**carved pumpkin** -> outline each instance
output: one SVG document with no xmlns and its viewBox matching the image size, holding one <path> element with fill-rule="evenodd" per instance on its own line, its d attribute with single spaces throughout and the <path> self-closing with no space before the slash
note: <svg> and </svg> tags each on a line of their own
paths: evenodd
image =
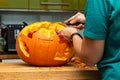
<svg viewBox="0 0 120 80">
<path fill-rule="evenodd" d="M 55 66 L 62 65 L 66 63 L 70 60 L 74 53 L 72 46 L 69 45 L 68 42 L 66 42 L 59 37 L 58 36 L 56 32 L 61 29 L 65 27 L 64 25 L 63 25 L 59 22 L 51 23 L 53 22 L 42 21 L 44 22 L 36 22 L 28 25 L 22 29 L 17 37 L 16 42 L 16 49 L 18 54 L 21 59 L 27 63 L 34 65 L 41 66 Z"/>
</svg>

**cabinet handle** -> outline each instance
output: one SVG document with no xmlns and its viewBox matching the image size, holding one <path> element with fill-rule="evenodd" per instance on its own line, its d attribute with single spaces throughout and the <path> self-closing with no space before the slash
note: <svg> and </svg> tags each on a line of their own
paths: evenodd
<svg viewBox="0 0 120 80">
<path fill-rule="evenodd" d="M 63 3 L 51 2 L 42 2 L 39 4 L 44 5 L 58 5 L 65 6 L 69 6 L 71 4 L 69 3 Z"/>
</svg>

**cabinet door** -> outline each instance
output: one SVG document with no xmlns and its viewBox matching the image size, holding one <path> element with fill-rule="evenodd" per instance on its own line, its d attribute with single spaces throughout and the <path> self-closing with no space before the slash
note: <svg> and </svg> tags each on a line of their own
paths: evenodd
<svg viewBox="0 0 120 80">
<path fill-rule="evenodd" d="M 78 5 L 79 3 L 78 7 L 79 5 L 79 10 L 84 11 L 86 3 L 86 0 L 79 0 L 79 1 Z"/>
<path fill-rule="evenodd" d="M 32 9 L 47 9 L 47 6 L 41 5 L 41 2 L 47 2 L 47 0 L 29 0 L 29 8 Z"/>
<path fill-rule="evenodd" d="M 30 0 L 30 7 L 29 5 L 30 9 L 39 9 L 52 10 L 78 10 L 78 0 L 39 0 L 33 1 L 35 0 Z"/>
<path fill-rule="evenodd" d="M 19 8 L 17 9 L 21 8 L 20 9 L 24 8 L 28 8 L 28 0 L 0 0 L 0 8 Z"/>
<path fill-rule="evenodd" d="M 79 0 L 62 0 L 63 3 L 68 3 L 68 5 L 64 6 L 62 6 L 62 9 L 65 10 L 78 10 L 79 9 L 78 4 Z"/>
</svg>

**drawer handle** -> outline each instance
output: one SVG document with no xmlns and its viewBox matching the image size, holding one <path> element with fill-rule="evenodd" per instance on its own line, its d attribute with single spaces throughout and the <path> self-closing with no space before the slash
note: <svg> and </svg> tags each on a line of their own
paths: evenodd
<svg viewBox="0 0 120 80">
<path fill-rule="evenodd" d="M 54 6 L 58 5 L 65 6 L 69 6 L 71 4 L 69 3 L 63 3 L 51 2 L 42 2 L 39 4 L 44 5 L 56 5 Z"/>
</svg>

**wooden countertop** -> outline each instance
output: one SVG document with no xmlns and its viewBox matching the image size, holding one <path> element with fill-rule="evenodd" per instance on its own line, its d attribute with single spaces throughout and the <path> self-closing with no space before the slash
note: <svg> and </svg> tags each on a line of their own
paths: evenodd
<svg viewBox="0 0 120 80">
<path fill-rule="evenodd" d="M 0 80 L 100 80 L 100 75 L 97 69 L 90 69 L 80 68 L 76 66 L 75 66 L 71 63 L 69 63 L 63 66 L 55 67 L 43 67 L 31 66 L 23 62 L 16 62 L 12 63 L 14 62 L 10 63 L 12 62 L 2 63 L 1 61 L 0 66 Z"/>
<path fill-rule="evenodd" d="M 18 55 L 16 54 L 0 54 L 0 59 L 19 59 Z"/>
<path fill-rule="evenodd" d="M 19 59 L 19 55 L 18 57 L 17 52 L 0 52 L 0 59 Z"/>
</svg>

